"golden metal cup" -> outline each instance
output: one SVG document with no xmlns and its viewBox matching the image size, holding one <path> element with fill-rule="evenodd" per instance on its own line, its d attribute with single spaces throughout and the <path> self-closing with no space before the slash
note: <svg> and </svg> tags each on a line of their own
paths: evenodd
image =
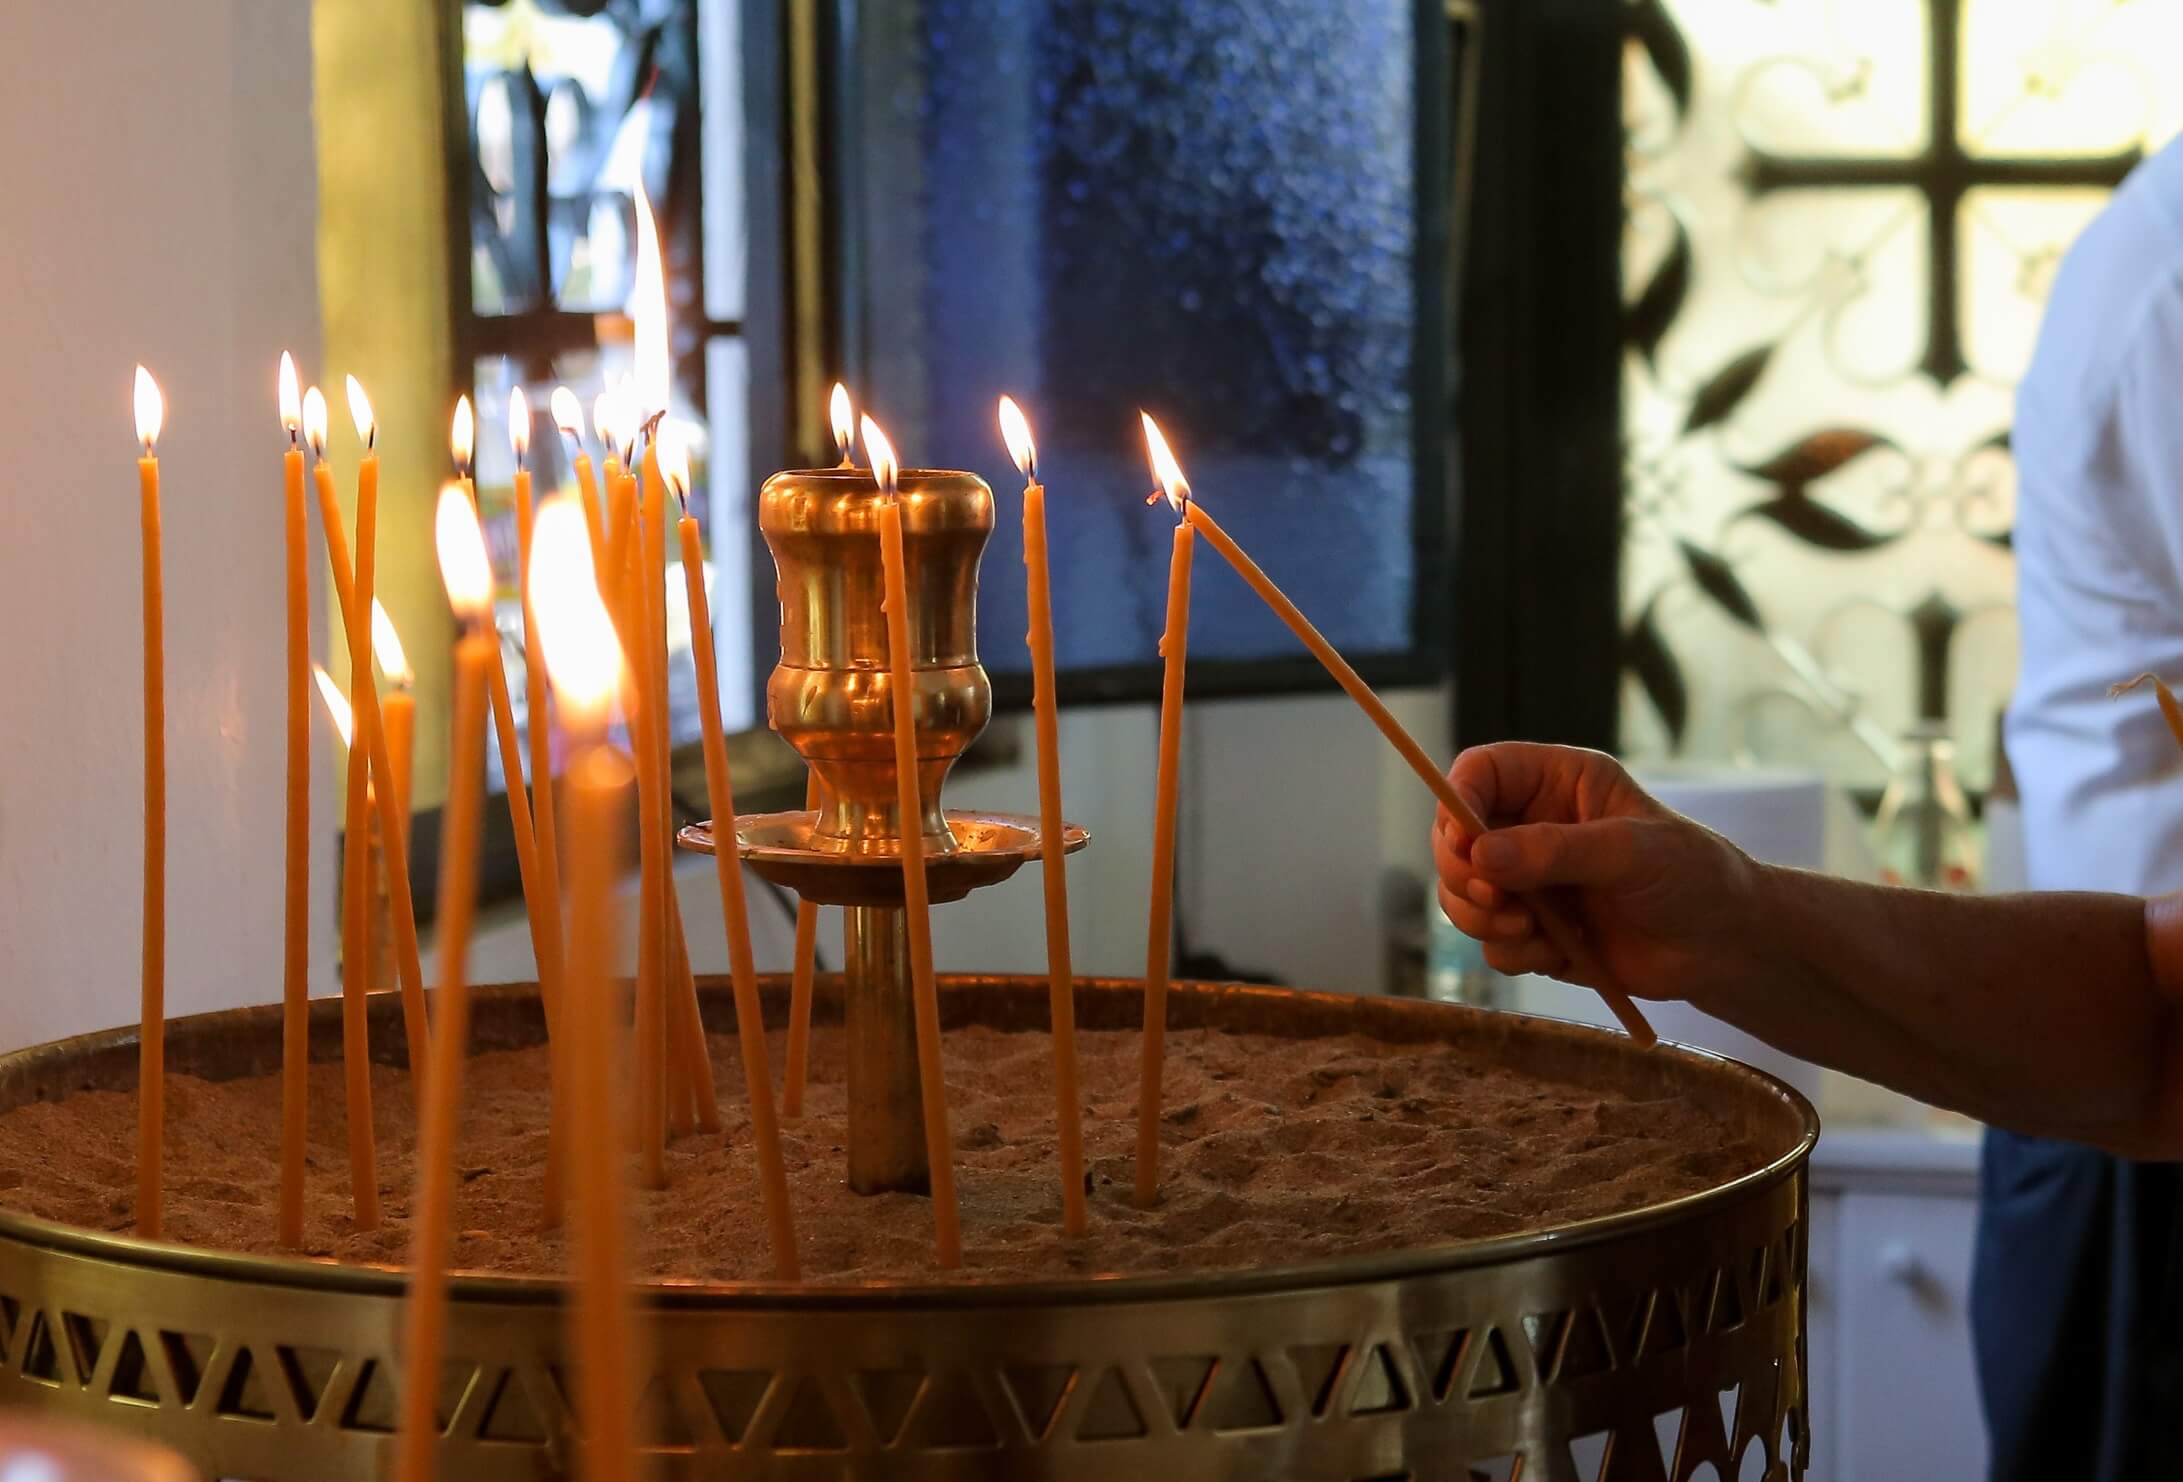
<svg viewBox="0 0 2183 1482">
<path fill-rule="evenodd" d="M 759 524 L 776 562 L 781 610 L 781 659 L 768 684 L 769 722 L 815 769 L 822 794 L 809 848 L 836 854 L 898 854 L 901 835 L 893 752 L 894 697 L 885 619 L 877 519 L 882 497 L 869 470 L 848 468 L 777 473 L 760 490 Z M 951 853 L 958 845 L 944 821 L 940 795 L 950 769 L 992 717 L 991 689 L 976 650 L 977 566 L 995 522 L 992 490 L 974 474 L 905 469 L 899 484 L 910 614 L 922 830 L 928 855 Z"/>
</svg>

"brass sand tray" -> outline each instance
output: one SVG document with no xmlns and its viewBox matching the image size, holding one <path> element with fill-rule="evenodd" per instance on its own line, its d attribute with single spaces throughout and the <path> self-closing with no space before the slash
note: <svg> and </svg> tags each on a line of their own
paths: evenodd
<svg viewBox="0 0 2183 1482">
<path fill-rule="evenodd" d="M 1399 1048 L 1448 1044 L 1464 1057 L 1546 1080 L 1699 1108 L 1760 1150 L 1748 1171 L 1666 1202 L 1507 1236 L 1207 1271 L 995 1281 L 963 1276 L 864 1283 L 666 1282 L 645 1289 L 656 1349 L 644 1398 L 646 1440 L 662 1478 L 1378 1478 L 1685 1479 L 1704 1463 L 1733 1478 L 1755 1457 L 1769 1482 L 1803 1472 L 1806 1162 L 1818 1128 L 1809 1104 L 1763 1073 L 1694 1051 L 1640 1050 L 1604 1031 L 1438 1004 L 1180 984 L 1170 1002 L 1171 1027 L 1311 1040 L 1360 1034 Z M 404 1277 L 396 1268 L 219 1252 L 54 1224 L 0 1208 L 0 1402 L 120 1428 L 177 1447 L 214 1478 L 364 1480 L 382 1475 L 391 1446 Z M 444 1473 L 476 1482 L 565 1476 L 571 1456 L 560 1283 L 530 1276 L 457 1276 L 441 1408 Z M 86 1089 L 129 1091 L 136 1070 L 133 1032 L 62 1040 L 0 1058 L 0 1111 Z M 279 1064 L 279 1013 L 269 1006 L 176 1020 L 167 1031 L 171 1070 L 213 1081 L 274 1072 Z M 1044 979 L 948 978 L 942 998 L 949 1027 L 1042 1032 L 1049 1020 Z M 522 984 L 480 994 L 475 1029 L 479 1053 L 535 1044 L 542 1032 L 534 994 Z M 1136 1029 L 1141 985 L 1085 981 L 1076 996 L 1086 1032 Z M 374 1051 L 392 1065 L 404 1055 L 398 1006 L 375 1000 Z M 315 1004 L 314 1056 L 338 1057 L 338 1002 Z M 708 1027 L 733 1029 L 725 984 L 704 985 Z M 842 1019 L 839 979 L 819 981 L 818 1023 Z M 785 1019 L 786 985 L 767 982 L 768 1022 Z M 719 1237 L 763 1247 L 755 1225 Z"/>
</svg>

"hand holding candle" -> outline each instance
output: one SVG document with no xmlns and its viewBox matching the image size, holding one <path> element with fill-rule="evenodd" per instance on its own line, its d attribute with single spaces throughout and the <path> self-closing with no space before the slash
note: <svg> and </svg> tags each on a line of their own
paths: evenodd
<svg viewBox="0 0 2183 1482">
<path fill-rule="evenodd" d="M 1331 644 L 1211 516 L 1192 501 L 1183 510 L 1187 523 L 1192 524 L 1297 636 L 1381 732 L 1467 834 L 1474 838 L 1487 831 L 1485 824 L 1463 800 L 1444 774 Z M 1576 976 L 1591 984 L 1633 1039 L 1648 1047 L 1657 1041 L 1656 1034 L 1583 937 L 1582 933 L 1548 897 L 1529 900 L 1543 934 L 1570 959 Z M 1148 436 L 1157 430 L 1147 417 Z"/>
<path fill-rule="evenodd" d="M 941 1050 L 941 1033 L 934 973 L 917 768 L 915 672 L 912 663 L 910 611 L 896 458 L 887 438 L 868 415 L 861 419 L 863 439 L 882 495 L 878 517 L 884 582 L 901 858 L 923 1111 L 939 1263 L 945 1268 L 958 1268 L 963 1260 Z"/>
<path fill-rule="evenodd" d="M 1012 458 L 1025 477 L 1023 528 L 1029 619 L 1028 642 L 1032 669 L 1051 1025 L 1053 1042 L 1064 1228 L 1069 1235 L 1083 1234 L 1086 1224 L 1080 1102 L 1078 1085 L 1064 831 L 1058 748 L 1058 721 L 1044 491 L 1038 477 L 1036 447 L 1026 418 L 1011 398 L 1002 396 L 998 405 L 999 421 Z"/>
<path fill-rule="evenodd" d="M 164 400 L 148 372 L 140 364 L 135 371 L 134 404 L 136 431 L 143 452 L 139 462 L 140 486 L 143 653 L 144 803 L 141 984 L 139 1043 L 139 1113 L 136 1230 L 141 1237 L 157 1238 L 162 1224 L 166 811 L 162 523 L 159 466 L 154 450 L 163 425 Z"/>
<path fill-rule="evenodd" d="M 462 631 L 456 648 L 454 722 L 447 801 L 442 816 L 438 926 L 440 974 L 439 1019 L 421 1112 L 410 1289 L 404 1317 L 403 1365 L 410 1382 L 401 1385 L 395 1461 L 397 1482 L 430 1482 L 438 1436 L 438 1385 L 445 1345 L 455 1186 L 454 1150 L 467 1045 L 468 993 L 466 958 L 475 895 L 483 779 L 484 680 L 487 666 L 498 664 L 498 644 L 489 631 L 492 579 L 483 537 L 470 501 L 459 487 L 450 484 L 441 490 L 435 529 L 443 581 Z"/>
</svg>

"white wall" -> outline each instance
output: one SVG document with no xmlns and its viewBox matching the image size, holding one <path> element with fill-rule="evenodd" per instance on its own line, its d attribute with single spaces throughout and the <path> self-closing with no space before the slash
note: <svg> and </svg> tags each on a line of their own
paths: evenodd
<svg viewBox="0 0 2183 1482">
<path fill-rule="evenodd" d="M 130 396 L 131 366 L 141 358 L 167 391 L 169 421 L 159 449 L 165 476 L 170 812 L 168 1004 L 172 1014 L 278 996 L 282 903 L 282 528 L 273 371 L 283 346 L 314 370 L 318 341 L 308 5 L 292 0 L 69 0 L 68 4 L 15 2 L 0 27 L 0 209 L 7 213 L 0 264 L 0 776 L 0 1047 L 136 1020 L 138 998 L 141 736 L 137 498 Z M 330 762 L 322 753 L 317 789 L 318 973 L 331 982 Z"/>
<path fill-rule="evenodd" d="M 1187 708 L 1181 838 L 1185 908 L 1195 948 L 1223 954 L 1237 969 L 1261 969 L 1299 986 L 1376 992 L 1384 967 L 1377 902 L 1380 873 L 1392 863 L 1428 872 L 1431 798 L 1343 695 L 1315 697 L 1193 703 Z M 1064 712 L 1060 727 L 1066 812 L 1092 833 L 1091 848 L 1071 860 L 1072 945 L 1079 973 L 1136 976 L 1144 973 L 1157 715 L 1147 706 Z M 935 910 L 935 956 L 941 971 L 1043 972 L 1045 966 L 1041 886 L 1034 865 L 1003 885 Z M 725 971 L 725 952 L 711 862 L 685 857 L 677 872 L 694 961 L 701 972 Z M 1036 811 L 1033 759 L 1027 734 L 1018 764 L 962 775 L 947 789 L 950 806 Z M 524 926 L 513 915 L 494 922 L 476 945 L 474 972 L 482 980 L 528 977 L 534 969 Z M 1436 755 L 1447 751 L 1448 704 L 1440 691 L 1408 691 L 1386 696 L 1406 726 Z M 761 968 L 786 969 L 793 936 L 763 892 L 751 890 L 754 941 Z M 838 918 L 830 911 L 821 956 L 831 965 L 839 962 Z"/>
</svg>

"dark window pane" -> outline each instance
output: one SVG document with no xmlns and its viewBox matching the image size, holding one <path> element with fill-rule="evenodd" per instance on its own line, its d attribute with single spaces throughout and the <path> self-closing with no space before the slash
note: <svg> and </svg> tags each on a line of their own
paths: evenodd
<svg viewBox="0 0 2183 1482">
<path fill-rule="evenodd" d="M 1415 645 L 1418 420 L 1412 392 L 1417 325 L 1416 7 L 1394 0 L 1255 0 L 1251 4 L 1130 0 L 1093 7 L 1003 0 L 927 0 L 867 18 L 854 220 L 861 222 L 869 400 L 910 461 L 980 470 L 1001 494 L 1000 527 L 984 570 L 983 657 L 997 673 L 1024 666 L 1018 487 L 993 425 L 995 396 L 1013 393 L 1033 416 L 1048 484 L 1060 661 L 1074 669 L 1151 664 L 1162 615 L 1171 515 L 1150 507 L 1137 408 L 1159 416 L 1202 501 L 1346 651 L 1407 654 Z M 1295 655 L 1294 639 L 1205 551 L 1192 627 L 1192 657 L 1242 660 Z"/>
</svg>

